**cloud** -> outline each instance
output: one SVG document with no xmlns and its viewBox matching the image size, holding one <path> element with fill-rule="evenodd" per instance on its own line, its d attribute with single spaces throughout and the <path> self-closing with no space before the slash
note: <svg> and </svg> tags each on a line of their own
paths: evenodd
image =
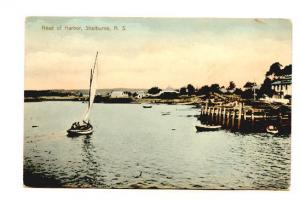
<svg viewBox="0 0 300 201">
<path fill-rule="evenodd" d="M 225 86 L 232 80 L 236 82 L 238 86 L 242 86 L 246 81 L 262 81 L 265 73 L 271 64 L 276 61 L 286 64 L 291 64 L 291 39 L 289 34 L 291 30 L 287 29 L 283 38 L 279 38 L 275 28 L 272 32 L 257 29 L 254 25 L 244 30 L 243 26 L 238 27 L 239 23 L 235 22 L 231 31 L 230 24 L 227 25 L 218 21 L 224 28 L 213 29 L 213 20 L 199 32 L 173 33 L 167 27 L 163 32 L 152 30 L 150 25 L 143 29 L 142 25 L 135 22 L 137 30 L 114 34 L 110 33 L 86 34 L 73 33 L 43 32 L 27 29 L 26 36 L 25 88 L 33 89 L 38 88 L 46 89 L 53 88 L 88 88 L 89 69 L 92 64 L 96 51 L 100 49 L 99 68 L 99 88 L 125 87 L 140 88 L 148 88 L 155 85 L 162 87 L 180 87 L 189 83 L 199 87 L 205 84 L 218 83 Z M 268 26 L 279 26 L 281 22 L 272 23 L 268 22 Z M 226 30 L 225 33 L 216 31 Z M 155 30 L 159 27 L 164 28 L 157 25 Z"/>
</svg>

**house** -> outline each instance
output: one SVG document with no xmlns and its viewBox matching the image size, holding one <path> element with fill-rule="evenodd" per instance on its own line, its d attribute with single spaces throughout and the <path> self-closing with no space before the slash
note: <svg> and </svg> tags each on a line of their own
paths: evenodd
<svg viewBox="0 0 300 201">
<path fill-rule="evenodd" d="M 129 97 L 128 93 L 127 93 L 123 91 L 112 91 L 110 95 L 110 98 L 128 98 Z"/>
<path fill-rule="evenodd" d="M 143 91 L 138 91 L 137 90 L 136 95 L 137 93 L 136 98 L 140 99 L 146 96 L 146 93 Z"/>
<path fill-rule="evenodd" d="M 221 91 L 219 92 L 226 93 L 227 93 L 227 89 L 223 86 L 219 89 Z"/>
<path fill-rule="evenodd" d="M 292 76 L 290 75 L 284 75 L 272 80 L 272 90 L 274 91 L 273 98 L 281 99 L 285 98 L 288 99 L 291 97 L 292 93 Z"/>
</svg>

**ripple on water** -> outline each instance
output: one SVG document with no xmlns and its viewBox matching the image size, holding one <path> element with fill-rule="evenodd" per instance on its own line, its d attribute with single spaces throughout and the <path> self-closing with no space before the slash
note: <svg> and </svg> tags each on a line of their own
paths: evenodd
<svg viewBox="0 0 300 201">
<path fill-rule="evenodd" d="M 73 187 L 88 188 L 92 187 L 103 188 L 166 188 L 211 189 L 288 189 L 290 181 L 290 138 L 285 138 L 256 135 L 244 135 L 221 131 L 214 133 L 195 134 L 194 124 L 198 123 L 194 115 L 200 111 L 189 106 L 179 106 L 157 105 L 150 110 L 146 110 L 138 105 L 129 104 L 125 105 L 95 104 L 91 115 L 95 132 L 90 138 L 81 137 L 77 138 L 67 138 L 63 132 L 57 132 L 52 129 L 63 130 L 74 121 L 74 117 L 79 116 L 84 109 L 82 104 L 57 102 L 43 103 L 25 104 L 25 112 L 35 119 L 35 124 L 40 125 L 39 129 L 32 129 L 30 121 L 25 118 L 24 155 L 24 180 L 28 186 L 40 185 L 42 187 Z M 171 113 L 166 116 L 160 116 L 165 110 Z M 176 124 L 176 132 L 171 130 Z M 140 170 L 142 174 L 139 178 Z"/>
</svg>

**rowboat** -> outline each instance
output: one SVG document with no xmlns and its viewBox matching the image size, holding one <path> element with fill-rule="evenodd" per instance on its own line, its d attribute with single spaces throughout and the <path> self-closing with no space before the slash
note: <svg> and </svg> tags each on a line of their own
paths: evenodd
<svg viewBox="0 0 300 201">
<path fill-rule="evenodd" d="M 221 126 L 219 125 L 208 125 L 200 124 L 202 125 L 197 125 L 195 126 L 197 130 L 197 132 L 212 131 L 216 131 L 221 129 Z"/>
<path fill-rule="evenodd" d="M 278 130 L 274 125 L 270 125 L 266 127 L 266 132 L 272 134 L 278 134 L 279 131 Z"/>
</svg>

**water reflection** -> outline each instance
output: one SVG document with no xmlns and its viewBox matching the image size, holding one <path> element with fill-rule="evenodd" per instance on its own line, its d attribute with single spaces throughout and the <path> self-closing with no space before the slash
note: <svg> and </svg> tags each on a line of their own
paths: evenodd
<svg viewBox="0 0 300 201">
<path fill-rule="evenodd" d="M 207 133 L 197 133 L 195 127 L 198 122 L 196 116 L 200 112 L 190 106 L 155 105 L 149 110 L 144 109 L 138 105 L 131 104 L 123 105 L 95 104 L 91 115 L 95 132 L 90 136 L 81 136 L 74 138 L 67 138 L 65 132 L 66 126 L 74 122 L 74 117 L 80 116 L 80 104 L 74 103 L 52 103 L 43 103 L 25 104 L 25 113 L 31 112 L 25 120 L 24 165 L 25 178 L 28 186 L 51 187 L 86 187 L 109 188 L 178 188 L 201 189 L 285 189 L 289 187 L 290 171 L 290 138 L 276 137 L 265 134 L 250 134 L 232 133 L 224 130 Z M 30 122 L 31 115 L 38 121 L 39 128 L 32 128 Z M 170 111 L 170 115 L 161 116 L 162 112 Z M 53 128 L 64 131 L 53 134 Z M 64 115 L 68 110 L 70 115 Z"/>
</svg>

